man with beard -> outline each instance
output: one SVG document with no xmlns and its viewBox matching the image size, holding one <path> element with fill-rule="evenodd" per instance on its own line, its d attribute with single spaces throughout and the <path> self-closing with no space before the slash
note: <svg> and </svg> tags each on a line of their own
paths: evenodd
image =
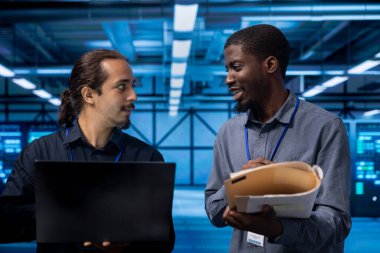
<svg viewBox="0 0 380 253">
<path fill-rule="evenodd" d="M 36 140 L 25 148 L 17 161 L 0 198 L 0 242 L 26 241 L 35 239 L 35 205 L 34 201 L 35 171 L 34 160 L 84 161 L 163 161 L 163 156 L 157 150 L 145 143 L 123 132 L 122 129 L 127 129 L 130 125 L 130 116 L 134 108 L 134 102 L 138 99 L 133 86 L 135 81 L 128 59 L 114 50 L 95 50 L 82 55 L 73 68 L 69 81 L 69 88 L 63 92 L 58 122 L 62 129 L 57 132 Z M 111 244 L 107 241 L 95 248 L 83 247 L 82 243 L 76 244 L 37 244 L 37 252 L 47 252 L 51 253 L 62 252 L 137 252 L 144 249 L 143 245 Z M 170 252 L 174 245 L 174 229 L 171 225 L 171 241 L 146 248 L 151 252 Z M 85 242 L 86 247 L 91 243 Z"/>
<path fill-rule="evenodd" d="M 342 120 L 337 116 L 298 98 L 291 92 L 285 88 L 284 81 L 290 53 L 290 47 L 287 40 L 280 30 L 270 25 L 256 25 L 239 31 L 231 35 L 224 46 L 225 62 L 227 73 L 226 83 L 237 104 L 237 110 L 242 113 L 227 121 L 220 129 L 214 145 L 214 161 L 205 192 L 205 206 L 208 217 L 214 226 L 221 227 L 229 225 L 233 227 L 233 234 L 230 244 L 230 252 L 262 252 L 271 253 L 298 252 L 343 253 L 345 240 L 351 228 L 351 218 L 349 212 L 350 161 L 348 138 Z M 285 161 L 302 161 L 312 165 L 317 164 L 323 169 L 324 178 L 309 219 L 278 218 L 272 206 L 264 205 L 261 212 L 253 214 L 240 213 L 228 207 L 223 182 L 228 179 L 230 173 L 254 167 Z"/>
</svg>

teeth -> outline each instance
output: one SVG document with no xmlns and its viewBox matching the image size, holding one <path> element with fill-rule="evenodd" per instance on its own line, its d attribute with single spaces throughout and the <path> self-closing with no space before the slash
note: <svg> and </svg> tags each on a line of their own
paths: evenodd
<svg viewBox="0 0 380 253">
<path fill-rule="evenodd" d="M 239 89 L 237 91 L 236 89 L 233 93 L 234 96 L 236 94 L 242 91 Z"/>
</svg>

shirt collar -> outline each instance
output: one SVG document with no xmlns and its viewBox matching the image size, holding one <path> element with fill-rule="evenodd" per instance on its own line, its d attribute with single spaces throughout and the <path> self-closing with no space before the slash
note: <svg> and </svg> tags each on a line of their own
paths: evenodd
<svg viewBox="0 0 380 253">
<path fill-rule="evenodd" d="M 109 142 L 111 142 L 117 146 L 119 150 L 120 148 L 121 150 L 122 144 L 123 143 L 121 143 L 123 139 L 122 138 L 123 133 L 121 129 L 114 128 L 114 130 L 113 131 L 110 139 Z"/>
<path fill-rule="evenodd" d="M 71 127 L 65 129 L 65 135 L 63 144 L 68 144 L 73 142 L 81 138 L 82 136 L 82 134 L 78 124 L 77 123 L 73 123 L 75 124 Z"/>
<path fill-rule="evenodd" d="M 69 144 L 74 142 L 80 139 L 87 143 L 80 128 L 78 123 L 76 123 L 70 128 L 66 128 L 65 131 L 65 136 L 63 144 Z M 111 135 L 109 142 L 111 142 L 115 145 L 116 145 L 118 149 L 121 149 L 122 131 L 122 130 L 114 128 Z M 108 144 L 106 146 L 110 144 L 108 142 Z"/>
<path fill-rule="evenodd" d="M 274 116 L 273 118 L 268 121 L 268 123 L 272 122 L 275 120 L 285 124 L 289 123 L 296 104 L 297 98 L 295 94 L 290 91 L 289 90 L 289 95 L 285 102 L 280 109 Z M 245 116 L 241 118 L 241 122 L 243 126 L 247 125 L 248 121 L 257 122 L 259 122 L 254 117 L 252 113 L 250 108 L 245 115 Z"/>
<path fill-rule="evenodd" d="M 291 117 L 295 108 L 297 98 L 294 93 L 293 93 L 289 91 L 289 95 L 287 99 L 283 105 L 277 113 L 275 114 L 274 118 L 276 119 L 280 122 L 286 124 L 290 123 Z"/>
</svg>

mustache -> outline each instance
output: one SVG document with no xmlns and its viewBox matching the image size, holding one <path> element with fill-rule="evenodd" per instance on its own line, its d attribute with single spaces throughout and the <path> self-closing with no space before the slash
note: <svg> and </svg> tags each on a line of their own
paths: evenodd
<svg viewBox="0 0 380 253">
<path fill-rule="evenodd" d="M 123 106 L 120 108 L 124 111 L 125 110 L 133 111 L 135 108 L 135 106 L 132 102 L 131 104 Z"/>
</svg>

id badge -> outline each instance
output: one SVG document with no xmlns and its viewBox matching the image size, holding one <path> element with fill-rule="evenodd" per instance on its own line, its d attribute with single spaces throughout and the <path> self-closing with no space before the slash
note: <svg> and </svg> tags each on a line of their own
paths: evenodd
<svg viewBox="0 0 380 253">
<path fill-rule="evenodd" d="M 251 232 L 247 232 L 247 242 L 248 244 L 260 247 L 263 247 L 264 245 L 264 236 L 262 235 Z"/>
</svg>

